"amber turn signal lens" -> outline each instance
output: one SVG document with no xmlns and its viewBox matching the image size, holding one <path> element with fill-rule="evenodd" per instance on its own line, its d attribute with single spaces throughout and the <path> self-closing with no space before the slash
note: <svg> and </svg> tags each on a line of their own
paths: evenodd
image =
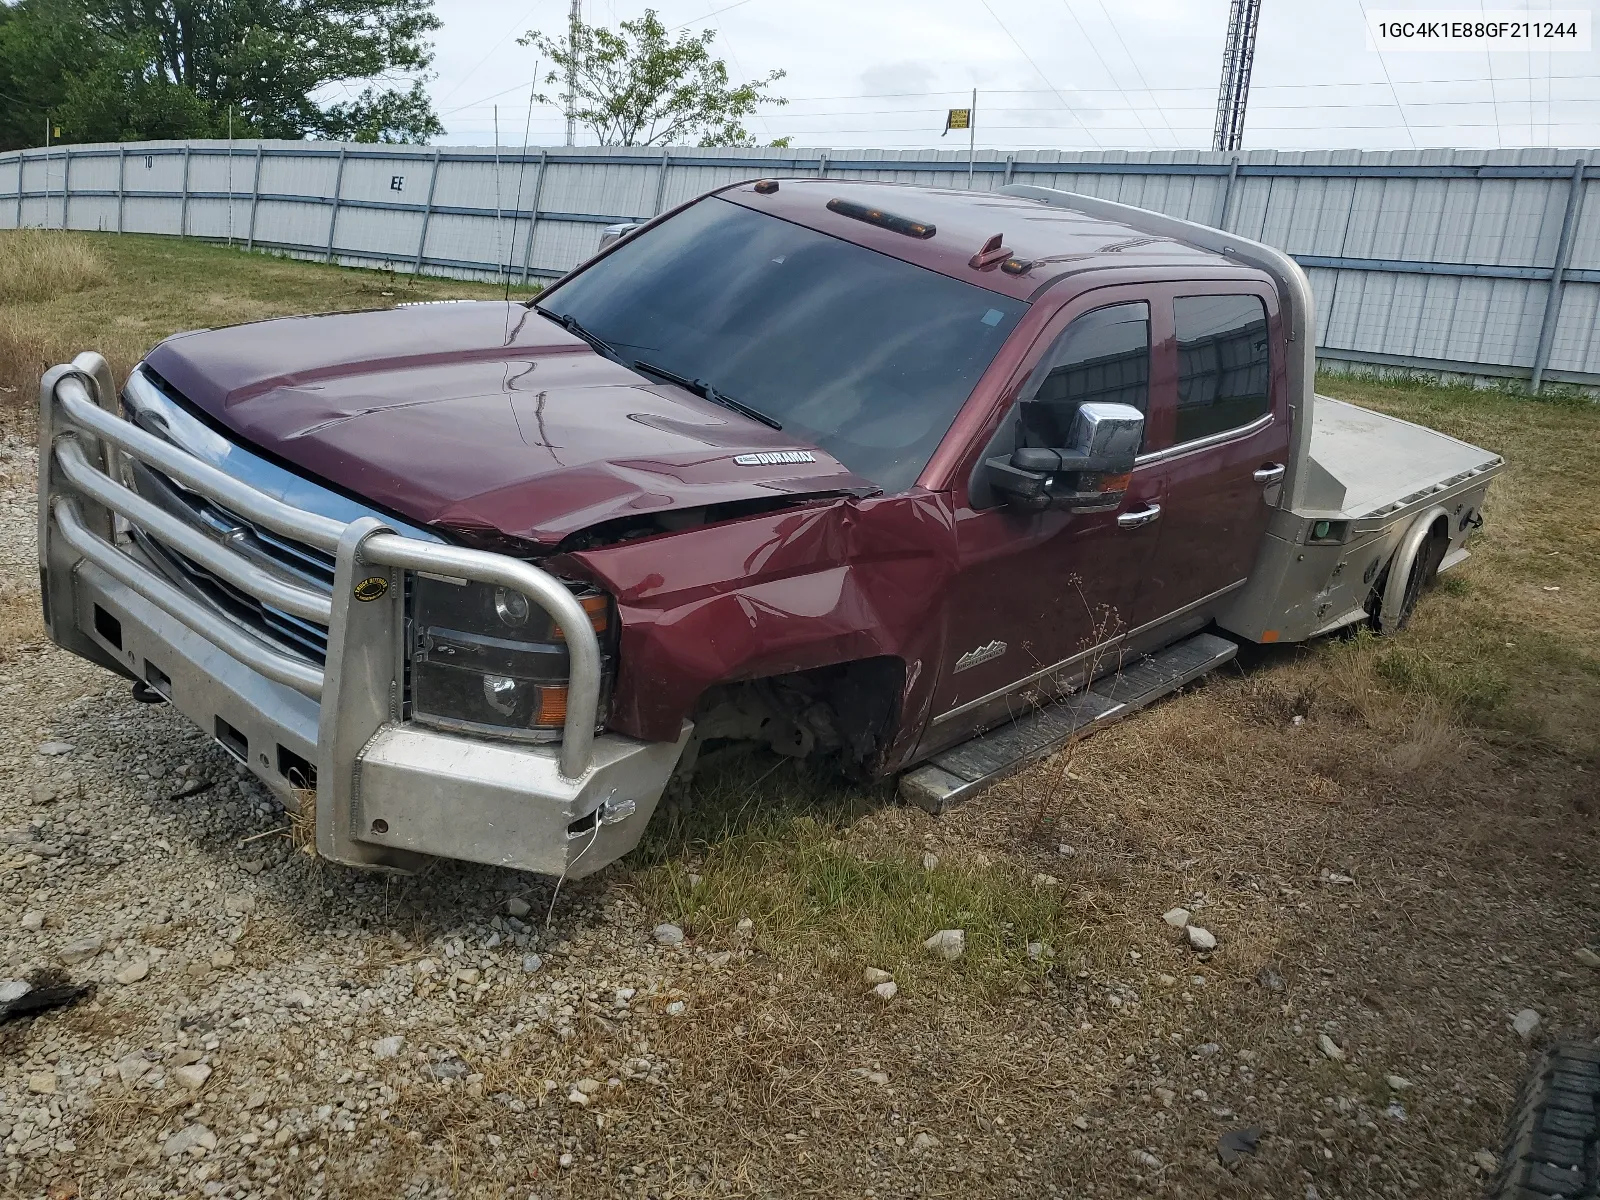
<svg viewBox="0 0 1600 1200">
<path fill-rule="evenodd" d="M 1118 475 L 1106 475 L 1101 478 L 1101 491 L 1126 491 L 1131 481 L 1131 472 Z"/>
<path fill-rule="evenodd" d="M 568 690 L 566 686 L 541 686 L 539 690 L 538 708 L 533 723 L 535 728 L 559 728 L 565 724 L 567 708 Z"/>
<path fill-rule="evenodd" d="M 578 598 L 580 605 L 590 617 L 590 622 L 596 633 L 605 633 L 609 625 L 609 605 L 606 595 L 592 595 Z M 565 641 L 565 636 L 558 626 L 553 633 L 555 641 Z"/>
</svg>

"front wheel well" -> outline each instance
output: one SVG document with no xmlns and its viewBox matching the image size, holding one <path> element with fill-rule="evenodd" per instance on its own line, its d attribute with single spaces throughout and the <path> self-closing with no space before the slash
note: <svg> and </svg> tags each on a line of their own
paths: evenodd
<svg viewBox="0 0 1600 1200">
<path fill-rule="evenodd" d="M 707 689 L 696 706 L 692 753 L 697 756 L 710 742 L 761 743 L 777 753 L 793 758 L 828 757 L 850 775 L 874 775 L 897 726 L 905 678 L 905 663 L 899 658 L 880 656 L 747 680 L 732 681 Z"/>
</svg>

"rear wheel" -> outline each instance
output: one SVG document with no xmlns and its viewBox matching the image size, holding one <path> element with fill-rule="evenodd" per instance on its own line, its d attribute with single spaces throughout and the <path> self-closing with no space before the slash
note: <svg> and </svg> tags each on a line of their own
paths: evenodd
<svg viewBox="0 0 1600 1200">
<path fill-rule="evenodd" d="M 1397 634 L 1407 626 L 1423 593 L 1433 584 L 1449 548 L 1448 533 L 1436 528 L 1423 540 L 1407 564 L 1403 559 L 1403 552 L 1398 552 L 1379 577 L 1373 590 L 1370 609 L 1375 629 L 1382 634 Z M 1393 587 L 1393 574 L 1397 569 L 1406 571 L 1402 588 Z"/>
<path fill-rule="evenodd" d="M 1397 630 L 1405 628 L 1413 614 L 1423 592 L 1435 582 L 1439 568 L 1448 550 L 1448 537 L 1434 533 L 1426 542 L 1413 561 L 1406 582 L 1401 609 L 1396 625 Z"/>
<path fill-rule="evenodd" d="M 1509 1118 L 1499 1172 L 1488 1192 L 1489 1200 L 1593 1200 L 1600 1195 L 1600 1045 L 1566 1042 L 1543 1053 Z"/>
</svg>

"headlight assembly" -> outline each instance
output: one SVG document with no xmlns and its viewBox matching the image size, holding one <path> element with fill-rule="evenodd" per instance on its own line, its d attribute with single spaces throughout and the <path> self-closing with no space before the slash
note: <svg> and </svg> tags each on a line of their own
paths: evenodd
<svg viewBox="0 0 1600 1200">
<path fill-rule="evenodd" d="M 566 718 L 569 663 L 565 638 L 548 614 L 519 591 L 418 573 L 413 580 L 412 686 L 412 719 L 439 727 L 521 740 L 548 741 L 559 739 Z M 573 588 L 600 639 L 605 670 L 603 692 L 608 691 L 614 660 L 610 650 L 614 635 L 609 598 L 602 593 Z"/>
</svg>

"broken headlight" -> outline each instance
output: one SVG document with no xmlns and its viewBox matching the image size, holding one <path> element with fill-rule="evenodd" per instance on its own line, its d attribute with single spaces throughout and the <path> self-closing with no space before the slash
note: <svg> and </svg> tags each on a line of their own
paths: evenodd
<svg viewBox="0 0 1600 1200">
<path fill-rule="evenodd" d="M 420 573 L 414 577 L 411 664 L 412 715 L 414 720 L 441 728 L 532 741 L 559 739 L 567 712 L 569 661 L 564 635 L 544 609 L 516 590 Z M 612 672 L 613 621 L 609 597 L 592 589 L 571 585 L 600 639 L 604 672 L 602 704 Z"/>
</svg>

